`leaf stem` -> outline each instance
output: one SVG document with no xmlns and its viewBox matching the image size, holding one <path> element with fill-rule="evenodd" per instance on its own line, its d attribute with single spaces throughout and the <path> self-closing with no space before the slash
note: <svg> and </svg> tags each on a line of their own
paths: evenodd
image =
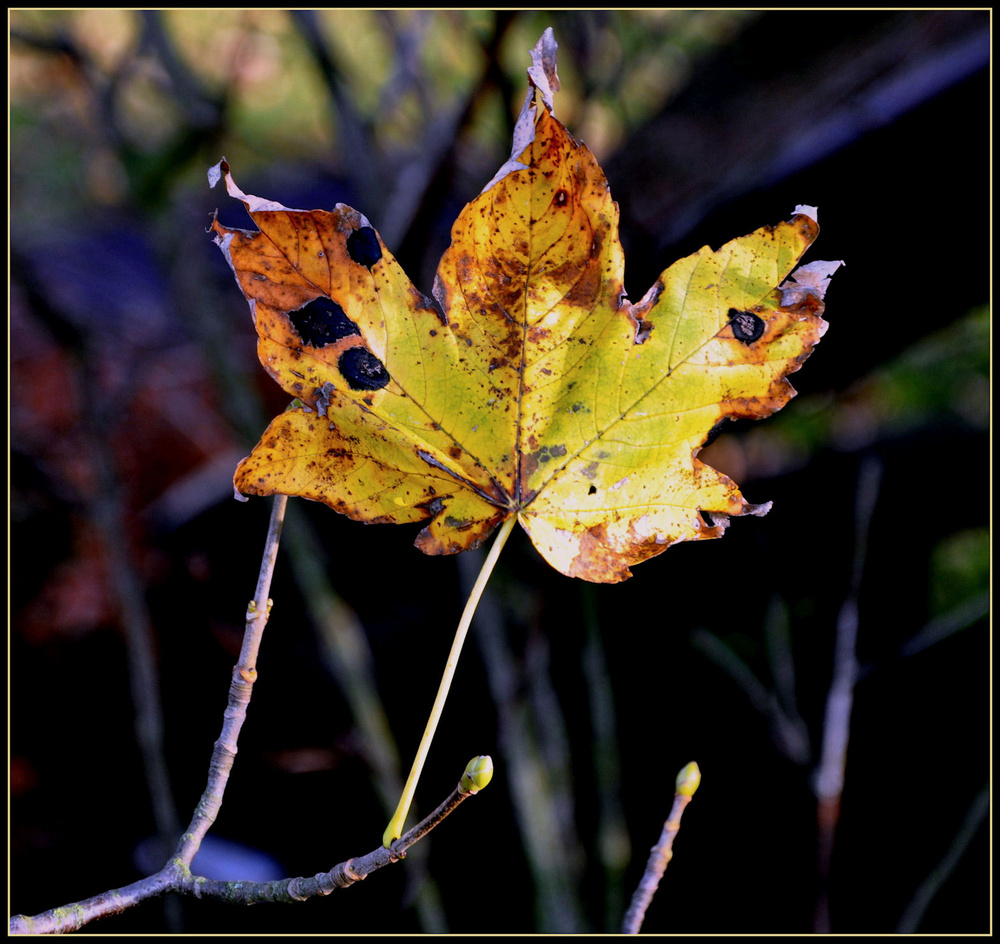
<svg viewBox="0 0 1000 944">
<path fill-rule="evenodd" d="M 517 514 L 512 514 L 501 527 L 471 591 L 457 629 L 439 687 L 411 769 L 403 789 L 397 808 L 383 834 L 383 846 L 387 848 L 402 835 L 402 831 L 423 766 L 443 710 L 455 672 L 461 651 L 479 601 L 502 549 L 506 542 L 517 520 Z"/>
</svg>

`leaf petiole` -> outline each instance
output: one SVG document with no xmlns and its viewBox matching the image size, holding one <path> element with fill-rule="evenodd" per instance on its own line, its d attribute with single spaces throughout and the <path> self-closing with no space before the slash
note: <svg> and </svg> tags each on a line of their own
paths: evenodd
<svg viewBox="0 0 1000 944">
<path fill-rule="evenodd" d="M 508 538 L 517 520 L 517 514 L 511 514 L 501 527 L 471 591 L 458 626 L 439 687 L 411 769 L 403 789 L 397 808 L 383 834 L 383 847 L 388 848 L 394 840 L 400 838 L 416 787 L 447 698 L 461 651 L 479 601 L 502 549 Z"/>
</svg>

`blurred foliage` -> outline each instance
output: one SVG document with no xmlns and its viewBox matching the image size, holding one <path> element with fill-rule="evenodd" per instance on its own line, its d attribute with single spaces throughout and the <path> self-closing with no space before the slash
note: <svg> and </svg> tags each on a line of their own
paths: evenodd
<svg viewBox="0 0 1000 944">
<path fill-rule="evenodd" d="M 935 547 L 931 561 L 930 588 L 932 611 L 935 615 L 943 613 L 985 592 L 990 584 L 991 541 L 989 529 L 984 528 L 963 529 L 942 541 Z"/>
<path fill-rule="evenodd" d="M 184 154 L 180 145 L 195 130 L 207 133 L 224 120 L 226 156 L 247 176 L 290 159 L 357 174 L 359 164 L 402 167 L 426 146 L 430 117 L 458 111 L 493 64 L 483 52 L 495 36 L 502 40 L 497 55 L 499 94 L 480 102 L 462 134 L 476 164 L 489 168 L 508 147 L 511 122 L 521 105 L 526 56 L 551 18 L 539 13 L 514 17 L 503 11 L 339 10 L 288 12 L 260 10 L 117 11 L 113 10 L 12 10 L 10 72 L 12 211 L 21 216 L 28 207 L 56 210 L 62 218 L 98 206 L 127 206 L 133 199 L 162 196 L 165 179 L 181 173 L 195 186 L 201 186 L 203 155 Z M 722 11 L 633 11 L 574 12 L 573 40 L 560 61 L 565 90 L 559 98 L 560 115 L 602 158 L 681 87 L 697 61 L 735 33 L 753 14 Z M 310 34 L 324 44 L 329 73 L 309 50 Z M 375 153 L 350 150 L 361 128 Z"/>
</svg>

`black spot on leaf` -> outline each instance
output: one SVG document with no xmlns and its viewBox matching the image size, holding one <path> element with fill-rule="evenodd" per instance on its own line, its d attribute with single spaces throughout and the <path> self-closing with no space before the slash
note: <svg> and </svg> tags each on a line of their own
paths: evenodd
<svg viewBox="0 0 1000 944">
<path fill-rule="evenodd" d="M 590 485 L 588 492 L 588 495 L 592 495 L 597 493 L 597 489 L 594 485 Z"/>
<path fill-rule="evenodd" d="M 739 340 L 748 345 L 759 339 L 764 332 L 765 324 L 761 318 L 752 312 L 730 309 L 728 313 L 735 337 Z"/>
<path fill-rule="evenodd" d="M 321 347 L 352 335 L 360 335 L 360 331 L 355 323 L 348 318 L 342 308 L 330 298 L 320 296 L 298 310 L 287 313 L 295 329 L 305 343 L 315 347 Z"/>
<path fill-rule="evenodd" d="M 370 269 L 382 258 L 382 250 L 374 230 L 370 227 L 365 226 L 352 232 L 346 242 L 348 253 L 353 261 Z"/>
<path fill-rule="evenodd" d="M 338 360 L 338 368 L 351 388 L 355 390 L 378 390 L 389 384 L 390 376 L 382 362 L 365 347 L 352 347 L 345 351 Z"/>
</svg>

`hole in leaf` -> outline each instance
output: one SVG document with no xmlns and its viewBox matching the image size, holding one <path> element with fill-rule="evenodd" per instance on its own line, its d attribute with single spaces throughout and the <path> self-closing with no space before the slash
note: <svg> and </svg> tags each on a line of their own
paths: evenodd
<svg viewBox="0 0 1000 944">
<path fill-rule="evenodd" d="M 330 298 L 320 296 L 298 310 L 287 313 L 291 321 L 304 343 L 316 347 L 321 347 L 352 335 L 360 335 L 360 331 L 355 323 L 348 318 L 342 308 Z"/>
<path fill-rule="evenodd" d="M 591 484 L 588 491 L 588 495 L 593 495 L 597 493 L 597 491 L 596 486 L 592 485 Z"/>
<path fill-rule="evenodd" d="M 704 523 L 710 528 L 714 528 L 715 524 L 714 520 L 711 515 L 707 512 L 699 509 L 698 513 Z"/>
<path fill-rule="evenodd" d="M 353 261 L 370 269 L 382 258 L 382 250 L 374 230 L 366 226 L 352 232 L 346 242 L 348 253 Z"/>
<path fill-rule="evenodd" d="M 338 368 L 351 388 L 355 390 L 378 390 L 389 384 L 390 376 L 382 362 L 365 347 L 352 347 L 345 351 L 338 360 Z"/>
<path fill-rule="evenodd" d="M 706 447 L 712 444 L 718 437 L 728 422 L 729 422 L 728 417 L 724 417 L 710 429 L 702 446 Z"/>
<path fill-rule="evenodd" d="M 744 343 L 749 345 L 761 337 L 765 329 L 765 322 L 753 312 L 730 309 L 728 313 L 735 337 Z"/>
</svg>

